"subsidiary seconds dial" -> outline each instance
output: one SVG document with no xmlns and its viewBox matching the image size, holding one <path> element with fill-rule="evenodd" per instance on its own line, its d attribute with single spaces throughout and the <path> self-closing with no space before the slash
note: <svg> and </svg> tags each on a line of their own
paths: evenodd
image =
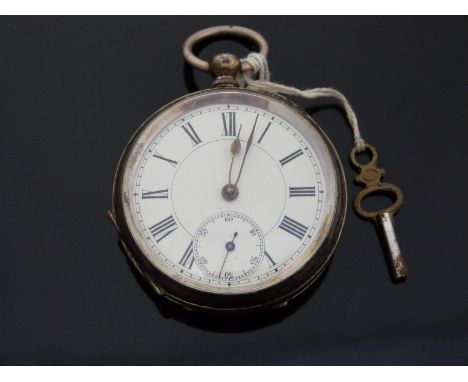
<svg viewBox="0 0 468 382">
<path fill-rule="evenodd" d="M 239 213 L 233 212 L 221 212 L 211 217 L 201 224 L 195 235 L 193 245 L 193 249 L 196 261 L 201 270 L 209 277 L 226 281 L 235 281 L 247 278 L 255 272 L 263 259 L 264 253 L 264 240 L 263 235 L 259 227 L 248 217 Z"/>
</svg>

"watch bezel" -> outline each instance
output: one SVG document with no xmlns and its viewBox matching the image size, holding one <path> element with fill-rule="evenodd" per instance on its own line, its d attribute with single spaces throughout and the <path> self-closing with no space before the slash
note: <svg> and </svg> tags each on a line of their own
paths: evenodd
<svg viewBox="0 0 468 382">
<path fill-rule="evenodd" d="M 346 213 L 347 193 L 343 169 L 337 153 L 329 139 L 316 123 L 303 109 L 284 97 L 269 93 L 235 88 L 237 89 L 208 89 L 188 94 L 171 102 L 150 116 L 136 131 L 126 146 L 119 162 L 114 180 L 112 215 L 126 254 L 137 269 L 152 286 L 158 294 L 189 309 L 225 311 L 243 311 L 258 310 L 280 305 L 285 303 L 305 290 L 320 276 L 330 261 L 334 250 L 338 242 L 344 223 Z M 298 270 L 287 278 L 267 288 L 250 293 L 234 294 L 212 293 L 193 288 L 170 277 L 164 272 L 149 261 L 138 244 L 138 240 L 131 232 L 125 211 L 125 206 L 132 202 L 123 193 L 123 188 L 124 177 L 128 162 L 138 139 L 148 126 L 150 122 L 172 107 L 182 102 L 201 95 L 215 92 L 237 92 L 256 94 L 280 102 L 305 119 L 308 123 L 322 138 L 332 162 L 336 191 L 335 206 L 329 227 L 328 233 L 313 256 Z"/>
</svg>

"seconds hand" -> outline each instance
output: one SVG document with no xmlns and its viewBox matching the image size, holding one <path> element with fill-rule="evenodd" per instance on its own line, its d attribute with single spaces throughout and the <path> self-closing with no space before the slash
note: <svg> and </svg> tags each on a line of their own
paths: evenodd
<svg viewBox="0 0 468 382">
<path fill-rule="evenodd" d="M 228 256 L 229 252 L 232 252 L 235 248 L 235 246 L 234 241 L 238 234 L 239 233 L 235 232 L 234 233 L 232 240 L 227 242 L 225 245 L 226 250 L 226 254 L 221 268 L 219 273 L 218 278 L 220 278 L 223 269 Z"/>
</svg>

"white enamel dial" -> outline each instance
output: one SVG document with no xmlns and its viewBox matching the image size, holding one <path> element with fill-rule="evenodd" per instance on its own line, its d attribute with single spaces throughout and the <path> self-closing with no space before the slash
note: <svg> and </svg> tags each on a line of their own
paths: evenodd
<svg viewBox="0 0 468 382">
<path fill-rule="evenodd" d="M 124 182 L 130 201 L 126 213 L 130 216 L 132 235 L 138 236 L 148 259 L 163 272 L 179 282 L 194 288 L 215 293 L 243 293 L 262 289 L 275 284 L 290 276 L 307 262 L 324 239 L 329 227 L 336 197 L 335 176 L 329 155 L 322 138 L 300 118 L 279 103 L 274 108 L 251 97 L 246 97 L 244 102 L 223 102 L 223 98 L 208 97 L 199 102 L 187 102 L 163 118 L 155 119 L 140 140 L 139 149 L 130 157 L 131 171 L 127 171 Z M 231 201 L 222 194 L 223 186 L 237 182 L 238 195 Z M 232 154 L 232 146 L 237 137 L 241 143 L 238 154 Z"/>
</svg>

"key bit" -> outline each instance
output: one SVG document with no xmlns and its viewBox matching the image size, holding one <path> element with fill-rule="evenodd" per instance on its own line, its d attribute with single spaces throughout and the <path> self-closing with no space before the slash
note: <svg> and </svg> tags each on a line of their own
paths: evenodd
<svg viewBox="0 0 468 382">
<path fill-rule="evenodd" d="M 383 239 L 387 254 L 393 278 L 396 281 L 403 281 L 408 275 L 408 270 L 406 262 L 403 256 L 402 256 L 396 236 L 392 215 L 388 212 L 384 212 L 377 216 L 378 225 L 383 235 Z"/>
</svg>

